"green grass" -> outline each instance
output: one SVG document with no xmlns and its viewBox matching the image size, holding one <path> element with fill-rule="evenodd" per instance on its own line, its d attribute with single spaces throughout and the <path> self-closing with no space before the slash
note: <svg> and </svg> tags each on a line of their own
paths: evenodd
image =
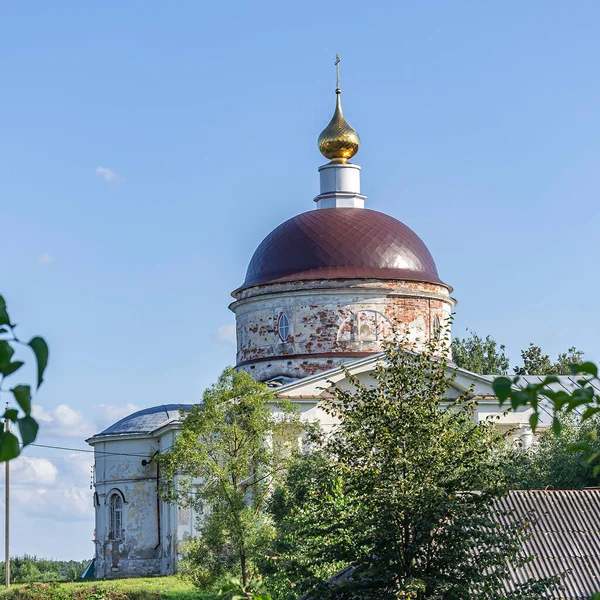
<svg viewBox="0 0 600 600">
<path fill-rule="evenodd" d="M 0 600 L 216 600 L 216 595 L 202 594 L 189 583 L 176 576 L 169 577 L 147 578 L 48 584 L 28 584 L 16 585 L 9 590 L 0 591 Z"/>
</svg>

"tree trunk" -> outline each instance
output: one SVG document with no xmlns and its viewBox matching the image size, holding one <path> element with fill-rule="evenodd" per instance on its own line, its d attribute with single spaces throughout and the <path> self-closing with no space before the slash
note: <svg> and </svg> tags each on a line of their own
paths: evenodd
<svg viewBox="0 0 600 600">
<path fill-rule="evenodd" d="M 243 549 L 240 552 L 240 563 L 242 574 L 242 582 L 245 591 L 249 581 L 249 575 L 246 555 Z"/>
</svg>

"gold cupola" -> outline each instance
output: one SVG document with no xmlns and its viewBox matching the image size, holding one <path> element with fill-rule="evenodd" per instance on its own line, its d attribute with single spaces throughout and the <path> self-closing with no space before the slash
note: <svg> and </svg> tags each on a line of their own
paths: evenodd
<svg viewBox="0 0 600 600">
<path fill-rule="evenodd" d="M 321 153 L 332 162 L 337 163 L 345 163 L 357 153 L 360 145 L 360 139 L 358 133 L 352 128 L 343 115 L 341 104 L 341 91 L 339 85 L 339 65 L 340 59 L 338 54 L 336 57 L 337 79 L 336 94 L 336 106 L 335 111 L 331 120 L 327 126 L 321 133 L 318 139 L 318 146 Z"/>
</svg>

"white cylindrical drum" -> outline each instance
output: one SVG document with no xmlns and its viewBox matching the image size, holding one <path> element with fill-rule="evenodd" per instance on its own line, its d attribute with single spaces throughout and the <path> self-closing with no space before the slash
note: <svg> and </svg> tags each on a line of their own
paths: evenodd
<svg viewBox="0 0 600 600">
<path fill-rule="evenodd" d="M 335 192 L 342 192 L 360 194 L 360 166 L 353 164 L 330 164 L 322 165 L 319 169 L 320 175 L 320 193 L 323 194 Z"/>
</svg>

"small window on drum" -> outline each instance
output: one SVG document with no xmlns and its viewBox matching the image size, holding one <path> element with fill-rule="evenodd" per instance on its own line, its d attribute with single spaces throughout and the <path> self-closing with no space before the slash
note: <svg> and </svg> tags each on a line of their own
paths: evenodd
<svg viewBox="0 0 600 600">
<path fill-rule="evenodd" d="M 433 334 L 435 338 L 439 337 L 441 327 L 439 318 L 437 315 L 434 317 L 433 324 Z"/>
<path fill-rule="evenodd" d="M 290 331 L 290 327 L 288 318 L 286 314 L 282 313 L 279 318 L 278 323 L 278 332 L 279 336 L 282 341 L 286 341 Z"/>
</svg>

